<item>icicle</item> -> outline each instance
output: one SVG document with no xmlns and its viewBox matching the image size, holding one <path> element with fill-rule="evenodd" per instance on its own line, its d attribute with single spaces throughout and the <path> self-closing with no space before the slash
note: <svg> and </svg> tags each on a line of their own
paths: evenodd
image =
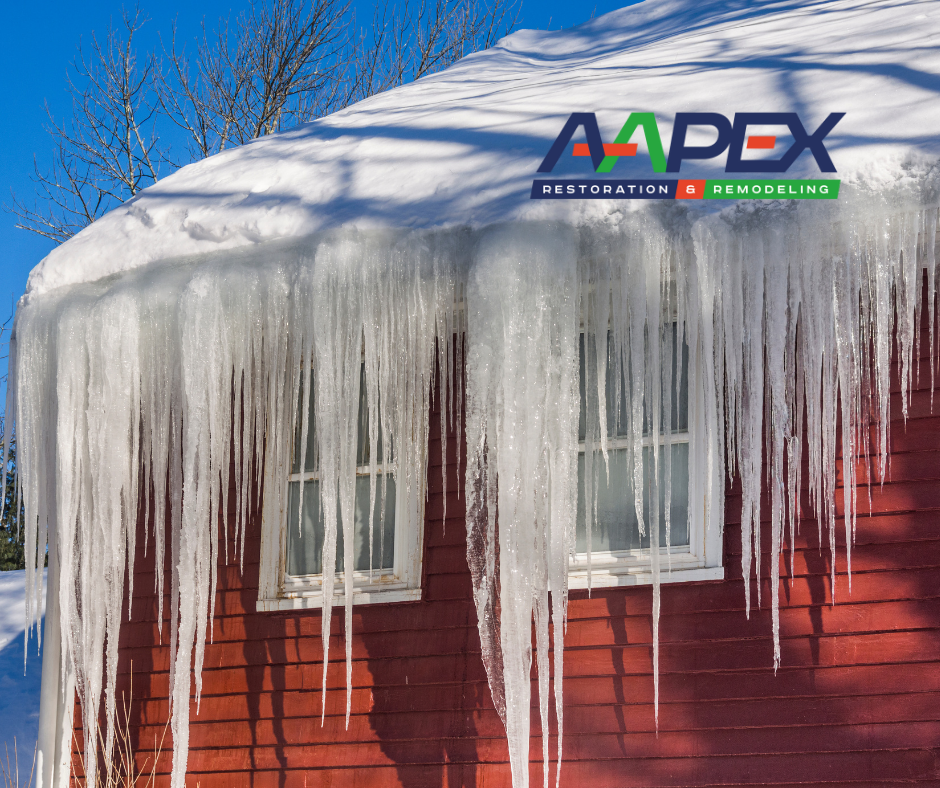
<svg viewBox="0 0 940 788">
<path fill-rule="evenodd" d="M 483 238 L 468 286 L 467 428 L 468 458 L 466 484 L 468 507 L 468 556 L 474 575 L 474 591 L 486 667 L 495 699 L 505 691 L 505 706 L 496 701 L 506 726 L 514 787 L 528 787 L 528 765 L 531 647 L 531 629 L 534 614 L 537 628 L 537 662 L 540 672 L 547 671 L 547 593 L 565 598 L 567 567 L 573 536 L 577 485 L 578 359 L 577 235 L 570 229 L 526 226 L 492 231 Z M 498 508 L 498 587 L 493 519 Z M 560 712 L 561 671 L 555 674 L 556 709 Z M 556 666 L 560 660 L 561 641 L 556 636 Z M 542 701 L 542 720 L 547 725 L 547 707 Z M 540 680 L 540 692 L 547 691 L 547 680 Z M 556 634 L 563 625 L 563 620 L 555 619 Z M 564 723 L 559 712 L 559 736 Z M 493 602 L 498 595 L 499 615 Z M 547 748 L 544 766 L 547 780 Z"/>
</svg>

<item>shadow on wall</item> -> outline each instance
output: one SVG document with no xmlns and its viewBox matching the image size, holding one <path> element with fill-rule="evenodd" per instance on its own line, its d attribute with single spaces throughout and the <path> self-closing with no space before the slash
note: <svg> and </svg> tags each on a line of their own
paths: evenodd
<svg viewBox="0 0 940 788">
<path fill-rule="evenodd" d="M 442 523 L 443 507 L 439 412 L 434 408 L 430 421 L 428 492 L 425 510 L 423 601 L 406 605 L 360 608 L 362 640 L 366 650 L 372 687 L 368 720 L 385 758 L 394 764 L 398 784 L 412 788 L 482 788 L 479 772 L 481 765 L 508 760 L 503 728 L 491 700 L 482 660 L 466 556 L 466 533 L 463 489 L 458 497 L 457 442 L 455 433 L 448 434 L 447 483 L 447 523 Z"/>
<path fill-rule="evenodd" d="M 395 765 L 398 783 L 409 788 L 478 788 L 477 765 L 485 755 L 480 750 L 478 738 L 485 735 L 479 724 L 480 717 L 490 717 L 500 731 L 490 731 L 489 736 L 501 734 L 501 725 L 489 699 L 476 633 L 476 621 L 468 616 L 463 622 L 454 621 L 452 648 L 452 653 L 430 656 L 426 647 L 439 641 L 439 633 L 393 633 L 388 636 L 410 643 L 412 652 L 425 651 L 421 657 L 391 657 L 380 646 L 370 649 L 368 668 L 372 678 L 369 724 L 378 738 L 383 755 Z M 426 610 L 429 604 L 419 603 Z M 364 643 L 374 639 L 366 637 Z"/>
</svg>

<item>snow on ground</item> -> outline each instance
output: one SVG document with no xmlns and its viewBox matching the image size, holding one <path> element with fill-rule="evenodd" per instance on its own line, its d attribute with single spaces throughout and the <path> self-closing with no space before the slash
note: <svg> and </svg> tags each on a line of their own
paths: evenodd
<svg viewBox="0 0 940 788">
<path fill-rule="evenodd" d="M 39 712 L 41 669 L 42 658 L 37 649 L 36 633 L 31 633 L 24 674 L 25 608 L 24 604 L 25 570 L 0 572 L 0 757 L 6 764 L 6 747 L 12 765 L 14 754 L 14 739 L 19 756 L 21 779 L 25 768 L 28 775 L 37 738 Z"/>
<path fill-rule="evenodd" d="M 932 1 L 784 0 L 756 4 L 747 0 L 648 0 L 565 31 L 518 31 L 490 50 L 469 56 L 443 72 L 377 96 L 337 114 L 251 143 L 189 166 L 149 188 L 54 251 L 32 272 L 27 291 L 35 294 L 66 284 L 93 280 L 157 260 L 249 245 L 272 239 L 303 236 L 339 225 L 407 228 L 486 224 L 514 219 L 561 218 L 579 222 L 606 211 L 604 201 L 531 201 L 528 194 L 538 166 L 571 111 L 596 112 L 604 140 L 611 141 L 630 111 L 653 111 L 667 145 L 675 112 L 795 111 L 812 130 L 831 112 L 847 113 L 826 140 L 843 182 L 872 186 L 922 173 L 940 159 L 940 143 L 932 111 L 940 93 L 940 5 Z M 724 169 L 724 157 L 683 169 L 684 177 L 713 178 Z M 649 159 L 639 154 L 631 164 L 617 163 L 619 177 L 649 177 Z M 804 152 L 788 175 L 819 174 L 811 156 Z M 583 172 L 584 160 L 569 160 L 556 174 Z"/>
</svg>

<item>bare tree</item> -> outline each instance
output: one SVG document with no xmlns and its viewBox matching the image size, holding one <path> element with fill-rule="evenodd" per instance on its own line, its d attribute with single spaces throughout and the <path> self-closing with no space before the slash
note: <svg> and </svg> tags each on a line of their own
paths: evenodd
<svg viewBox="0 0 940 788">
<path fill-rule="evenodd" d="M 350 60 L 352 66 L 348 81 L 347 103 L 360 100 L 443 69 L 452 64 L 470 52 L 489 48 L 501 37 L 512 31 L 518 20 L 518 3 L 505 0 L 483 3 L 472 0 L 407 0 L 394 7 L 387 0 L 383 5 L 376 5 L 371 31 L 362 32 L 355 44 L 355 54 Z"/>
<path fill-rule="evenodd" d="M 48 109 L 49 123 L 47 130 L 53 143 L 52 166 L 45 172 L 35 163 L 36 200 L 32 207 L 13 197 L 12 212 L 20 218 L 17 226 L 61 243 L 104 214 L 158 179 L 160 165 L 165 159 L 165 152 L 159 146 L 155 125 L 157 104 L 154 89 L 155 60 L 151 53 L 139 61 L 133 45 L 135 35 L 147 21 L 139 10 L 123 16 L 123 31 L 110 29 L 103 43 L 93 34 L 89 51 L 80 49 L 68 82 L 73 111 L 69 123 L 59 123 Z"/>
<path fill-rule="evenodd" d="M 30 208 L 14 195 L 11 209 L 20 219 L 17 226 L 61 243 L 159 178 L 160 174 L 225 149 L 330 113 L 369 96 L 445 68 L 469 52 L 488 47 L 516 25 L 518 0 L 386 0 L 376 10 L 370 31 L 358 31 L 348 0 L 253 0 L 249 10 L 210 35 L 206 26 L 191 58 L 178 42 L 175 26 L 163 63 L 151 52 L 138 61 L 133 39 L 146 21 L 139 10 L 124 15 L 122 32 L 110 30 L 102 46 L 94 35 L 88 56 L 80 49 L 69 84 L 74 115 L 65 125 L 51 117 L 48 130 L 54 146 L 51 170 L 35 169 L 36 201 Z M 186 142 L 172 150 L 168 140 L 178 138 L 181 129 Z"/>
<path fill-rule="evenodd" d="M 247 13 L 238 17 L 232 29 L 227 23 L 212 37 L 203 26 L 203 40 L 191 64 L 183 49 L 178 49 L 175 32 L 167 59 L 170 66 L 160 82 L 161 103 L 167 116 L 188 134 L 191 158 L 203 158 L 234 144 L 240 144 L 331 111 L 340 88 L 347 52 L 347 32 L 349 25 L 349 5 L 338 0 L 316 0 L 309 4 L 299 0 L 256 1 Z"/>
</svg>

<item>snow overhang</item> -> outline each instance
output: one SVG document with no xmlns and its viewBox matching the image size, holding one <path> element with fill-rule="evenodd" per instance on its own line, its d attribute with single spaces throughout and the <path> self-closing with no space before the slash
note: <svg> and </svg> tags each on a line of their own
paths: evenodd
<svg viewBox="0 0 940 788">
<path fill-rule="evenodd" d="M 931 2 L 793 1 L 764 3 L 685 0 L 648 0 L 565 31 L 518 31 L 487 51 L 472 54 L 445 71 L 369 99 L 339 113 L 192 164 L 152 186 L 53 251 L 30 275 L 28 293 L 37 295 L 60 286 L 90 281 L 157 261 L 312 234 L 339 227 L 429 228 L 548 218 L 581 225 L 602 219 L 613 208 L 608 201 L 542 201 L 528 197 L 538 166 L 571 112 L 595 112 L 605 141 L 612 140 L 630 112 L 654 112 L 666 142 L 677 112 L 795 112 L 811 130 L 833 111 L 846 114 L 825 140 L 847 200 L 855 193 L 903 188 L 912 190 L 916 203 L 936 190 L 931 178 L 940 155 L 935 115 L 940 91 L 940 10 Z M 712 178 L 724 175 L 725 154 L 710 161 L 688 162 L 680 177 Z M 650 177 L 649 158 L 642 155 L 615 168 L 620 177 Z M 786 177 L 820 177 L 814 158 L 804 151 Z M 589 160 L 565 158 L 555 170 L 563 177 L 590 173 Z M 643 208 L 635 203 L 618 205 L 619 211 Z M 722 203 L 699 207 L 719 211 Z"/>
</svg>

